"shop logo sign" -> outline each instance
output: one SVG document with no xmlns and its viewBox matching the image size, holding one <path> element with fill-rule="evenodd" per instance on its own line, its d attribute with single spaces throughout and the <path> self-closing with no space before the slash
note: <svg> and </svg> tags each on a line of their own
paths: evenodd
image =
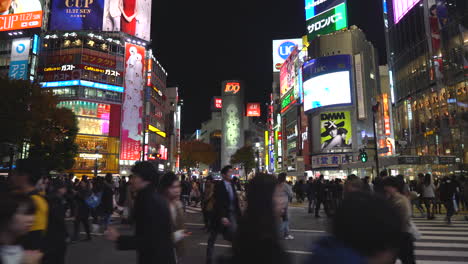
<svg viewBox="0 0 468 264">
<path fill-rule="evenodd" d="M 332 24 L 334 24 L 343 19 L 343 17 L 341 13 L 337 13 L 339 14 L 335 14 L 329 17 L 316 22 L 317 23 L 312 24 L 307 27 L 309 35 L 316 31 L 318 31 L 331 25 Z"/>
</svg>

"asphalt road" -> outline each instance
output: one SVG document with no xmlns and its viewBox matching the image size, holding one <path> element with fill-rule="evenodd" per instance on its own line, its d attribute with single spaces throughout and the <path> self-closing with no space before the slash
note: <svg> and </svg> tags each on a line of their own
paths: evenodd
<svg viewBox="0 0 468 264">
<path fill-rule="evenodd" d="M 418 264 L 455 264 L 468 263 L 468 222 L 463 219 L 464 215 L 458 215 L 450 226 L 444 223 L 442 215 L 438 215 L 435 220 L 427 220 L 420 218 L 413 219 L 422 234 L 422 238 L 415 242 L 416 248 L 415 252 Z M 302 207 L 290 207 L 291 219 L 291 234 L 296 238 L 292 240 L 283 240 L 284 245 L 290 254 L 292 264 L 302 264 L 311 252 L 311 244 L 325 233 L 327 217 L 316 219 L 313 214 L 307 214 L 306 209 Z M 127 264 L 136 263 L 135 251 L 117 251 L 112 243 L 104 239 L 102 235 L 95 234 L 92 241 L 87 242 L 83 241 L 69 245 L 66 264 L 98 263 L 103 264 Z M 188 230 L 194 233 L 188 238 L 186 256 L 184 264 L 205 264 L 206 243 L 209 235 L 202 228 L 202 218 L 199 208 L 190 208 L 186 214 Z M 229 243 L 224 241 L 220 235 L 216 244 L 215 255 L 225 255 L 230 253 Z M 132 232 L 127 226 L 117 225 L 124 232 Z"/>
</svg>

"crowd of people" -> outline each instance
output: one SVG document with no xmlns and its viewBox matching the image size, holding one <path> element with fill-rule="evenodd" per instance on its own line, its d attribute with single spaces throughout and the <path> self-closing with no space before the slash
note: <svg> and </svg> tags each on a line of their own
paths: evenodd
<svg viewBox="0 0 468 264">
<path fill-rule="evenodd" d="M 0 183 L 0 264 L 64 264 L 68 244 L 76 242 L 92 240 L 92 234 L 99 233 L 115 243 L 118 250 L 137 250 L 137 263 L 191 263 L 185 249 L 186 240 L 191 234 L 185 226 L 185 212 L 188 206 L 201 207 L 207 236 L 206 263 L 268 263 L 281 264 L 292 263 L 282 241 L 294 239 L 289 230 L 289 207 L 295 196 L 298 203 L 308 202 L 307 211 L 320 218 L 321 206 L 330 219 L 327 235 L 317 241 L 306 263 L 394 263 L 398 258 L 403 264 L 415 263 L 414 243 L 421 235 L 412 221 L 413 207 L 432 220 L 439 204 L 444 206 L 448 224 L 456 211 L 467 208 L 467 180 L 463 178 L 447 177 L 434 180 L 430 174 L 420 174 L 416 182 L 406 182 L 403 176 L 388 176 L 384 170 L 372 183 L 368 176 L 363 179 L 351 174 L 344 180 L 325 180 L 323 175 L 293 184 L 287 181 L 285 172 L 275 175 L 258 173 L 249 181 L 242 182 L 234 176 L 232 166 L 225 166 L 221 171 L 221 180 L 216 180 L 211 176 L 200 179 L 170 172 L 160 173 L 151 162 L 137 162 L 131 169 L 131 178 L 121 178 L 108 174 L 104 177 L 89 178 L 83 175 L 79 180 L 73 174 L 52 176 L 44 175 L 39 161 L 27 160 L 17 160 L 16 168 L 8 178 Z M 215 258 L 215 243 L 218 238 L 232 243 L 232 254 Z M 130 224 L 134 230 L 133 234 L 123 233 L 110 223 L 113 215 L 121 218 L 123 224 Z M 82 225 L 86 236 L 80 239 Z M 72 221 L 74 225 L 67 225 L 67 220 Z"/>
</svg>

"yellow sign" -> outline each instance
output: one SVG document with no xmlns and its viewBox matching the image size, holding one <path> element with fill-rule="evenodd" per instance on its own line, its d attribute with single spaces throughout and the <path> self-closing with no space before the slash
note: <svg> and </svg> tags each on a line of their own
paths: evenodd
<svg viewBox="0 0 468 264">
<path fill-rule="evenodd" d="M 155 127 L 151 125 L 148 125 L 148 130 L 149 130 L 159 135 L 164 138 L 166 137 L 166 133 Z"/>
</svg>

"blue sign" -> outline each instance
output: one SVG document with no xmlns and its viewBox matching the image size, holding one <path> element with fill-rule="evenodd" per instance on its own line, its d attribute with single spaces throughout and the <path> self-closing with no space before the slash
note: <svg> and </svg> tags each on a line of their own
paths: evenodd
<svg viewBox="0 0 468 264">
<path fill-rule="evenodd" d="M 38 54 L 38 50 L 39 44 L 40 39 L 38 35 L 34 34 L 33 39 L 33 46 L 32 50 L 33 54 L 37 54 L 36 55 Z"/>
<path fill-rule="evenodd" d="M 23 53 L 26 49 L 26 45 L 22 43 L 21 43 L 19 44 L 18 44 L 16 48 L 16 52 L 19 54 Z"/>
<path fill-rule="evenodd" d="M 305 0 L 305 4 L 306 20 L 308 20 L 316 16 L 345 2 L 345 0 Z"/>
<path fill-rule="evenodd" d="M 112 91 L 119 92 L 124 92 L 124 87 L 105 84 L 88 81 L 82 80 L 69 80 L 71 81 L 66 81 L 46 82 L 42 82 L 41 84 L 43 88 L 63 87 L 70 86 L 84 86 L 99 89 Z"/>
<path fill-rule="evenodd" d="M 302 79 L 303 77 L 304 82 L 308 80 L 312 77 L 328 73 L 342 71 L 346 70 L 349 71 L 351 70 L 351 55 L 335 55 L 333 56 L 321 57 L 314 59 L 308 61 L 304 63 L 303 68 L 303 74 Z"/>
<path fill-rule="evenodd" d="M 23 79 L 21 80 L 26 80 L 28 77 L 28 62 L 27 60 L 23 60 L 21 61 L 12 61 L 10 62 L 9 73 L 8 72 L 9 79 L 16 80 Z M 25 50 L 21 51 L 24 52 L 24 51 Z"/>
<path fill-rule="evenodd" d="M 286 41 L 279 46 L 278 51 L 279 56 L 283 59 L 286 60 L 293 50 L 296 45 L 295 43 L 288 41 Z"/>
</svg>

